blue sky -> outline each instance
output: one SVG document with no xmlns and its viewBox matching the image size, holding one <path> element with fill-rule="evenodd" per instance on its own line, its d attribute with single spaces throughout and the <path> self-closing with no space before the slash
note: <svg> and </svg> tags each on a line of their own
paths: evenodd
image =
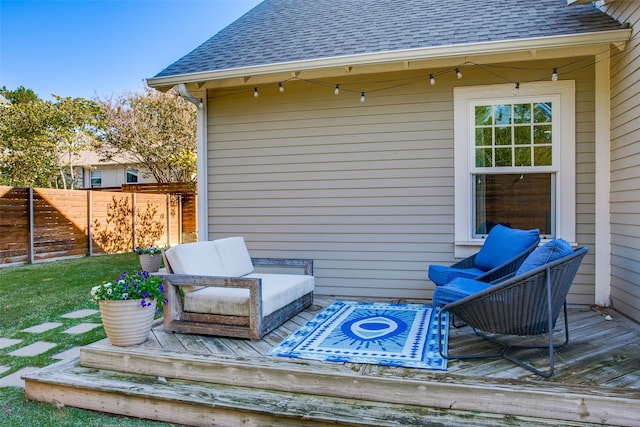
<svg viewBox="0 0 640 427">
<path fill-rule="evenodd" d="M 258 4 L 262 0 L 78 0 L 72 1 L 38 0 L 0 0 L 0 85 L 12 90 L 20 86 L 34 90 L 41 98 L 50 100 L 52 93 L 64 97 L 103 98 L 143 89 L 144 81 L 192 50 Z"/>
</svg>

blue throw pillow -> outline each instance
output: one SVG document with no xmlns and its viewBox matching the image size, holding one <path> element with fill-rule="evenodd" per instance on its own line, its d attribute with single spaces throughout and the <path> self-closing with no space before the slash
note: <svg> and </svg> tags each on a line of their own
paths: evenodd
<svg viewBox="0 0 640 427">
<path fill-rule="evenodd" d="M 501 225 L 497 225 L 491 229 L 487 237 L 483 246 L 475 257 L 475 266 L 484 271 L 488 271 L 510 260 L 539 240 L 539 229 L 524 230 L 508 228 Z"/>
<path fill-rule="evenodd" d="M 551 240 L 540 247 L 530 254 L 525 260 L 516 273 L 516 276 L 539 267 L 548 263 L 564 257 L 573 253 L 573 249 L 567 241 L 561 238 Z"/>
<path fill-rule="evenodd" d="M 455 268 L 439 265 L 429 265 L 428 274 L 429 279 L 439 286 L 446 284 L 456 277 L 474 278 L 484 273 L 484 272 L 476 268 L 471 268 L 465 269 Z"/>
<path fill-rule="evenodd" d="M 432 299 L 432 305 L 435 307 L 443 306 L 454 301 L 458 300 L 493 286 L 493 284 L 466 278 L 458 277 L 445 285 L 436 287 Z"/>
</svg>

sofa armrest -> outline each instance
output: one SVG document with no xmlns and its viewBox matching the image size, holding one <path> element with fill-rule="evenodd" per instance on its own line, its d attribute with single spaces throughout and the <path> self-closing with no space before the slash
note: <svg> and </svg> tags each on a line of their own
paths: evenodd
<svg viewBox="0 0 640 427">
<path fill-rule="evenodd" d="M 274 266 L 281 267 L 302 268 L 305 275 L 313 275 L 313 259 L 302 259 L 280 258 L 251 258 L 252 262 L 254 266 Z"/>
<path fill-rule="evenodd" d="M 262 323 L 262 280 L 258 278 L 243 278 L 189 275 L 181 274 L 168 274 L 164 279 L 166 296 L 169 302 L 169 307 L 165 307 L 165 321 L 182 320 L 182 304 L 179 289 L 182 286 L 214 287 L 235 288 L 244 288 L 249 289 L 249 315 L 251 323 L 258 331 Z"/>
</svg>

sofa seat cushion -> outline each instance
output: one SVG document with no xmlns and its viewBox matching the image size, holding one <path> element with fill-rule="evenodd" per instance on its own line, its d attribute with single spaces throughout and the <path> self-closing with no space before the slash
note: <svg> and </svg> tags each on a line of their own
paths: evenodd
<svg viewBox="0 0 640 427">
<path fill-rule="evenodd" d="M 185 293 L 184 304 L 184 310 L 190 312 L 224 315 L 241 316 L 249 316 L 249 289 L 206 287 L 193 292 Z M 246 278 L 262 278 L 262 296 L 263 316 L 268 315 L 283 307 L 308 293 L 313 292 L 314 288 L 314 277 L 306 275 L 254 273 L 242 277 Z"/>
<path fill-rule="evenodd" d="M 445 285 L 436 287 L 432 300 L 432 305 L 435 307 L 440 307 L 491 287 L 493 284 L 466 278 L 458 277 Z"/>
<path fill-rule="evenodd" d="M 475 268 L 466 268 L 468 269 L 455 268 L 439 265 L 430 265 L 428 271 L 428 278 L 438 286 L 444 285 L 457 277 L 474 278 L 479 276 L 485 273 L 485 271 Z"/>
</svg>

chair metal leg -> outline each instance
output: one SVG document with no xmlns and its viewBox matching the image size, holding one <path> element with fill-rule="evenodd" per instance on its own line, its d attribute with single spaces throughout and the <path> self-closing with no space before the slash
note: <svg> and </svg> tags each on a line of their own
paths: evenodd
<svg viewBox="0 0 640 427">
<path fill-rule="evenodd" d="M 545 378 L 552 376 L 554 372 L 554 355 L 556 349 L 564 348 L 569 343 L 568 314 L 566 300 L 563 306 L 564 316 L 564 326 L 565 338 L 563 342 L 558 344 L 553 344 L 553 320 L 549 318 L 549 341 L 547 345 L 533 345 L 529 346 L 523 345 L 510 345 L 505 342 L 492 337 L 474 329 L 476 335 L 502 348 L 499 353 L 485 354 L 449 355 L 444 354 L 441 337 L 442 333 L 441 324 L 441 316 L 443 309 L 438 315 L 438 341 L 440 356 L 446 359 L 466 359 L 502 357 L 520 366 Z M 539 349 L 541 348 L 548 348 L 549 352 L 549 369 L 547 372 L 537 369 L 531 365 L 509 354 L 512 349 Z"/>
</svg>

